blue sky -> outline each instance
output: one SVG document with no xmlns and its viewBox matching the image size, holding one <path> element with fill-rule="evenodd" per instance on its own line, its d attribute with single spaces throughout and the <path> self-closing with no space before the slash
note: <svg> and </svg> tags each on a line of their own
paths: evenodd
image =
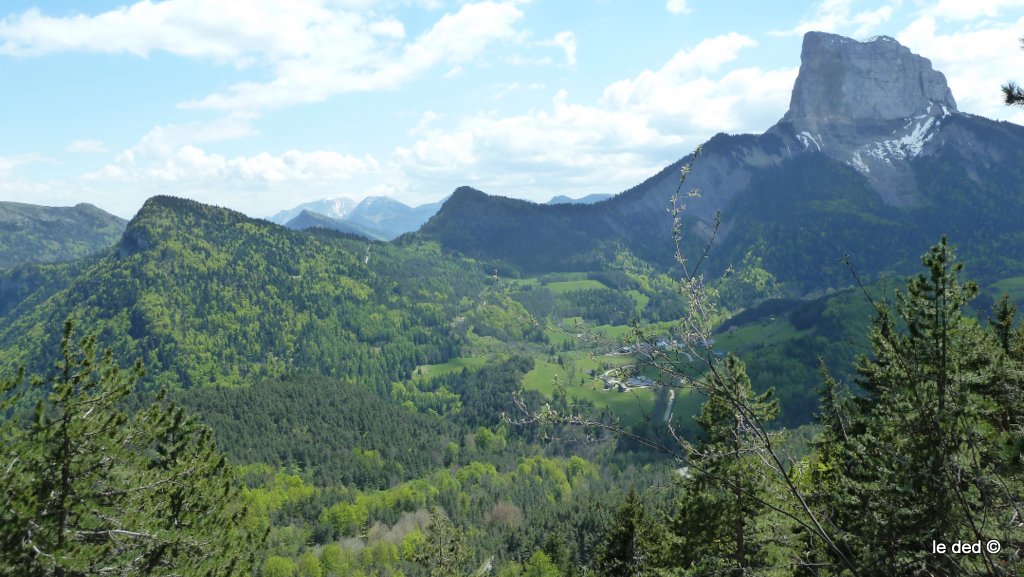
<svg viewBox="0 0 1024 577">
<path fill-rule="evenodd" d="M 1024 111 L 1001 106 L 999 85 L 1010 79 L 1024 80 L 1024 0 L 745 2 L 722 0 L 534 0 L 530 1 L 354 0 L 199 0 L 58 2 L 7 0 L 0 11 L 0 199 L 56 206 L 87 202 L 129 218 L 148 197 L 161 193 L 183 196 L 261 216 L 323 197 L 387 195 L 412 205 L 438 200 L 463 183 L 494 194 L 544 201 L 557 194 L 615 193 L 633 186 L 716 133 L 763 132 L 784 114 L 798 67 L 802 32 L 821 29 L 862 39 L 881 34 L 893 36 L 945 72 L 961 111 L 1024 124 Z"/>
</svg>

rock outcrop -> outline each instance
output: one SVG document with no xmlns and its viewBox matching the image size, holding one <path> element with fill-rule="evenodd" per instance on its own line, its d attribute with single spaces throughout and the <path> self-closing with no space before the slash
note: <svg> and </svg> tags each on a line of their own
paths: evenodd
<svg viewBox="0 0 1024 577">
<path fill-rule="evenodd" d="M 804 36 L 799 74 L 794 86 L 790 107 L 783 120 L 803 129 L 814 131 L 826 125 L 862 121 L 873 122 L 903 119 L 928 112 L 935 105 L 944 106 L 950 111 L 957 111 L 956 103 L 942 73 L 933 69 L 928 59 L 915 54 L 891 37 L 881 36 L 865 42 L 823 32 L 809 32 Z"/>
<path fill-rule="evenodd" d="M 804 36 L 799 75 L 795 83 L 788 112 L 771 131 L 793 140 L 798 150 L 821 152 L 851 166 L 864 175 L 886 204 L 897 206 L 913 206 L 921 200 L 908 160 L 922 154 L 945 117 L 957 113 L 956 103 L 943 74 L 933 69 L 928 59 L 915 54 L 891 37 L 882 36 L 863 42 L 828 33 L 810 32 Z"/>
</svg>

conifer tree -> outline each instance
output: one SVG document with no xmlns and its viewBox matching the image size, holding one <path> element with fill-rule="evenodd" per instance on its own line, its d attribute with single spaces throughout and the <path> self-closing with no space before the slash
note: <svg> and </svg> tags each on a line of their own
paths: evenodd
<svg viewBox="0 0 1024 577">
<path fill-rule="evenodd" d="M 752 436 L 751 423 L 767 424 L 778 414 L 778 406 L 770 390 L 760 394 L 754 393 L 742 362 L 730 354 L 721 366 L 707 377 L 717 381 L 707 389 L 715 392 L 705 402 L 696 420 L 702 431 L 701 439 L 690 450 L 690 477 L 684 480 L 672 529 L 678 540 L 672 559 L 694 574 L 744 575 L 769 564 L 765 535 L 756 530 L 756 521 L 766 512 L 765 501 L 769 496 L 770 479 L 763 470 L 760 443 Z"/>
<path fill-rule="evenodd" d="M 426 530 L 426 548 L 414 559 L 419 565 L 425 567 L 430 577 L 454 577 L 468 573 L 467 569 L 471 556 L 466 544 L 464 535 L 440 509 L 435 507 L 431 511 L 431 518 Z"/>
<path fill-rule="evenodd" d="M 30 576 L 154 575 L 213 576 L 248 575 L 255 538 L 242 529 L 244 510 L 239 504 L 237 484 L 206 429 L 185 413 L 160 399 L 152 406 L 131 417 L 118 408 L 143 373 L 141 362 L 127 371 L 117 366 L 109 349 L 100 355 L 94 336 L 75 342 L 70 320 L 65 327 L 55 374 L 46 378 L 32 378 L 26 391 L 23 378 L 4 386 L 8 404 L 15 396 L 29 394 L 40 397 L 30 423 L 17 411 L 4 426 L 3 524 L 0 528 L 0 575 Z"/>
<path fill-rule="evenodd" d="M 659 550 L 662 545 L 657 525 L 647 513 L 640 495 L 632 488 L 625 498 L 611 527 L 606 534 L 595 556 L 593 566 L 594 574 L 600 577 L 644 577 L 656 575 L 656 570 L 660 563 Z"/>
<path fill-rule="evenodd" d="M 961 310 L 978 293 L 977 285 L 957 279 L 963 265 L 955 261 L 954 251 L 944 239 L 922 258 L 926 272 L 910 280 L 906 293 L 898 293 L 895 307 L 879 306 L 871 337 L 873 356 L 860 359 L 858 383 L 865 394 L 849 403 L 849 424 L 834 419 L 826 423 L 842 457 L 830 459 L 840 467 L 834 494 L 835 523 L 843 530 L 843 546 L 854 555 L 864 575 L 1015 575 L 1020 537 L 1020 461 L 1008 462 L 998 448 L 1006 446 L 1019 421 L 1000 432 L 1000 417 L 991 410 L 1001 404 L 993 360 L 999 358 L 999 341 Z M 991 540 L 999 540 L 1002 552 L 982 551 L 975 555 L 937 554 L 931 550 L 932 540 L 981 542 L 983 548 Z M 1004 313 L 997 324 L 1013 323 Z"/>
</svg>

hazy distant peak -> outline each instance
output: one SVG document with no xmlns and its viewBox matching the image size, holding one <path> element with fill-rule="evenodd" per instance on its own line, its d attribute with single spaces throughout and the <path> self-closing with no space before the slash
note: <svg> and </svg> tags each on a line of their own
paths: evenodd
<svg viewBox="0 0 1024 577">
<path fill-rule="evenodd" d="M 268 219 L 273 222 L 284 225 L 289 221 L 300 215 L 303 210 L 307 210 L 316 213 L 334 218 L 346 218 L 356 206 L 356 202 L 350 198 L 340 197 L 338 198 L 326 198 L 319 200 L 301 204 L 291 209 L 281 211 Z"/>
<path fill-rule="evenodd" d="M 546 203 L 550 205 L 557 204 L 592 204 L 606 200 L 613 197 L 613 194 L 606 194 L 596 193 L 577 198 L 575 199 L 565 195 L 559 195 L 552 198 Z"/>
</svg>

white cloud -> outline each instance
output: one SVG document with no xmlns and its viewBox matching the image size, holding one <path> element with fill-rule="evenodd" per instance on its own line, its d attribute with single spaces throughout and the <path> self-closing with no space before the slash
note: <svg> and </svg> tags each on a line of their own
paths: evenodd
<svg viewBox="0 0 1024 577">
<path fill-rule="evenodd" d="M 99 140 L 87 140 L 74 140 L 65 149 L 67 152 L 79 154 L 96 154 L 103 153 L 107 151 L 105 144 Z"/>
<path fill-rule="evenodd" d="M 489 192 L 546 201 L 557 190 L 572 190 L 578 193 L 595 192 L 616 192 L 633 185 L 665 165 L 664 158 L 683 154 L 680 137 L 665 135 L 652 128 L 643 117 L 630 113 L 570 103 L 566 91 L 559 91 L 553 98 L 550 109 L 503 117 L 487 114 L 478 114 L 460 119 L 451 127 L 432 126 L 418 133 L 412 146 L 396 148 L 388 173 L 390 177 L 387 190 L 396 195 L 435 195 L 449 192 L 457 186 L 465 184 L 477 186 Z"/>
<path fill-rule="evenodd" d="M 23 166 L 36 162 L 46 161 L 46 158 L 38 155 L 30 154 L 13 156 L 0 156 L 0 179 L 6 179 L 10 177 L 15 170 Z"/>
<path fill-rule="evenodd" d="M 766 70 L 756 67 L 730 68 L 743 50 L 756 46 L 754 39 L 735 33 L 712 38 L 675 54 L 660 67 L 607 85 L 600 100 L 591 105 L 572 102 L 566 90 L 557 91 L 549 106 L 509 116 L 481 113 L 446 120 L 433 113 L 424 115 L 413 132 L 414 143 L 396 148 L 387 170 L 388 181 L 383 190 L 392 195 L 437 195 L 467 183 L 489 192 L 545 201 L 558 191 L 579 195 L 594 192 L 619 192 L 642 181 L 718 131 L 761 132 L 779 119 L 786 110 L 797 68 Z M 523 84 L 498 86 L 504 91 L 525 89 Z"/>
<path fill-rule="evenodd" d="M 396 148 L 389 174 L 398 175 L 389 183 L 390 191 L 445 192 L 461 184 L 471 184 L 492 193 L 545 200 L 557 191 L 571 191 L 575 195 L 593 192 L 616 192 L 632 186 L 688 152 L 691 147 L 719 131 L 761 132 L 781 117 L 786 108 L 797 69 L 765 70 L 756 67 L 724 70 L 744 48 L 755 46 L 754 40 L 735 33 L 709 39 L 688 50 L 680 51 L 659 68 L 608 85 L 597 105 L 572 104 L 566 91 L 559 90 L 548 108 L 505 117 L 483 113 L 465 117 L 441 127 L 436 116 L 423 117 L 412 145 Z"/>
<path fill-rule="evenodd" d="M 234 85 L 225 93 L 214 94 L 198 101 L 184 103 L 184 107 L 201 108 L 255 110 L 286 106 L 298 103 L 322 101 L 335 94 L 396 88 L 429 68 L 444 63 L 459 65 L 474 60 L 493 41 L 513 38 L 516 33 L 514 26 L 523 13 L 511 3 L 481 2 L 463 5 L 456 13 L 446 15 L 412 42 L 404 45 L 399 54 L 386 50 L 371 39 L 363 38 L 350 27 L 318 39 L 316 50 L 296 58 L 284 59 L 275 66 L 276 79 L 266 83 L 245 82 Z"/>
<path fill-rule="evenodd" d="M 123 152 L 119 156 L 158 158 L 169 156 L 183 147 L 198 144 L 233 140 L 259 135 L 258 131 L 250 123 L 250 117 L 239 115 L 232 115 L 209 122 L 194 122 L 156 126 L 141 138 L 137 145 Z"/>
<path fill-rule="evenodd" d="M 230 157 L 204 150 L 197 145 L 235 139 L 257 134 L 246 119 L 229 117 L 208 123 L 193 123 L 155 127 L 141 139 L 137 145 L 116 155 L 113 161 L 96 171 L 82 176 L 87 181 L 138 181 L 226 183 L 232 185 L 248 183 L 274 184 L 292 182 L 328 182 L 348 180 L 355 175 L 376 172 L 379 168 L 377 161 L 368 155 L 363 158 L 331 151 L 311 151 L 289 150 L 279 155 L 264 152 L 251 156 Z"/>
<path fill-rule="evenodd" d="M 894 11 L 902 5 L 902 0 L 898 0 L 887 2 L 877 8 L 858 11 L 853 10 L 854 0 L 824 0 L 816 5 L 813 16 L 804 20 L 794 28 L 787 30 L 769 32 L 769 34 L 781 36 L 802 35 L 810 31 L 818 31 L 844 34 L 859 38 L 868 36 L 876 32 L 881 25 L 889 21 Z"/>
<path fill-rule="evenodd" d="M 1024 0 L 940 0 L 935 7 L 929 10 L 932 15 L 951 20 L 974 20 L 982 17 L 987 18 L 997 18 L 1004 9 L 1024 7 Z"/>
<path fill-rule="evenodd" d="M 401 39 L 405 37 L 405 32 L 404 25 L 400 22 L 396 20 L 388 20 L 384 21 L 376 22 L 370 25 L 370 31 L 374 34 L 397 39 Z"/>
<path fill-rule="evenodd" d="M 555 64 L 551 57 L 527 57 L 517 54 L 503 58 L 503 61 L 511 65 L 518 66 L 547 66 Z"/>
<path fill-rule="evenodd" d="M 725 64 L 736 60 L 741 50 L 757 45 L 753 39 L 735 32 L 702 41 L 692 49 L 678 52 L 658 70 L 645 70 L 634 78 L 617 81 L 605 88 L 602 101 L 608 106 L 642 115 L 658 125 L 677 134 L 704 134 L 710 131 L 759 132 L 765 129 L 785 112 L 796 75 L 796 68 L 765 71 L 757 67 L 732 70 L 722 75 L 718 73 Z"/>
<path fill-rule="evenodd" d="M 666 8 L 670 13 L 677 14 L 688 13 L 692 10 L 688 6 L 688 0 L 667 0 L 666 4 Z"/>
<path fill-rule="evenodd" d="M 897 40 L 915 52 L 930 59 L 934 67 L 945 74 L 960 110 L 992 118 L 1018 121 L 1022 120 L 1019 110 L 1005 107 L 1002 103 L 1001 85 L 1010 80 L 1024 81 L 1024 53 L 1020 49 L 1020 36 L 1024 26 L 1024 17 L 1016 21 L 975 23 L 956 30 L 946 32 L 940 31 L 935 17 L 929 12 L 920 16 L 895 36 Z"/>
<path fill-rule="evenodd" d="M 451 79 L 461 75 L 465 73 L 465 69 L 460 65 L 455 65 L 444 74 L 442 76 L 443 79 Z"/>
<path fill-rule="evenodd" d="M 271 69 L 274 78 L 267 82 L 245 81 L 182 106 L 188 107 L 239 110 L 257 110 L 323 100 L 338 93 L 396 88 L 437 64 L 463 64 L 477 59 L 492 42 L 516 38 L 515 26 L 523 15 L 514 1 L 482 1 L 462 5 L 456 12 L 443 15 L 433 26 L 412 41 L 406 41 L 404 24 L 392 18 L 375 18 L 372 11 L 355 9 L 370 2 L 332 2 L 328 0 L 264 0 L 260 2 L 209 2 L 205 0 L 166 0 L 155 4 L 147 0 L 91 16 L 50 17 L 34 9 L 0 20 L 0 54 L 30 57 L 56 52 L 81 51 L 146 56 L 156 51 L 232 64 L 241 68 L 257 65 Z"/>
<path fill-rule="evenodd" d="M 50 158 L 35 154 L 23 154 L 14 156 L 0 156 L 0 199 L 8 201 L 36 204 L 47 202 L 57 205 L 77 204 L 82 201 L 81 197 L 72 197 L 67 188 L 56 190 L 48 183 L 35 181 L 29 178 L 22 178 L 17 175 L 18 169 L 36 162 L 53 162 Z"/>
<path fill-rule="evenodd" d="M 496 100 L 502 99 L 507 95 L 521 89 L 521 85 L 517 82 L 512 82 L 510 83 L 499 83 L 494 86 L 495 92 L 492 98 Z"/>
<path fill-rule="evenodd" d="M 155 51 L 164 51 L 181 56 L 206 58 L 237 63 L 248 55 L 259 53 L 275 56 L 299 53 L 309 46 L 302 38 L 310 23 L 320 19 L 330 23 L 332 16 L 320 2 L 312 1 L 266 0 L 258 3 L 238 2 L 207 2 L 203 0 L 171 0 L 157 3 L 143 1 L 91 16 L 82 14 L 66 17 L 44 16 L 37 8 L 0 20 L 0 53 L 21 56 L 32 56 L 65 51 L 88 51 L 106 53 L 126 53 L 144 57 Z"/>
<path fill-rule="evenodd" d="M 576 62 L 576 57 L 577 47 L 575 35 L 572 31 L 563 31 L 558 33 L 550 40 L 540 42 L 539 45 L 544 46 L 560 47 L 564 52 L 567 66 L 575 66 Z"/>
<path fill-rule="evenodd" d="M 87 180 L 109 180 L 132 181 L 148 180 L 170 182 L 190 181 L 276 184 L 303 181 L 325 182 L 347 180 L 358 174 L 379 171 L 378 163 L 368 155 L 361 158 L 331 151 L 310 151 L 289 150 L 277 156 L 266 152 L 247 157 L 242 156 L 230 158 L 220 154 L 209 153 L 193 145 L 185 145 L 168 154 L 160 156 L 141 156 L 130 150 L 119 154 L 114 163 L 108 164 L 98 171 L 83 176 Z"/>
</svg>

